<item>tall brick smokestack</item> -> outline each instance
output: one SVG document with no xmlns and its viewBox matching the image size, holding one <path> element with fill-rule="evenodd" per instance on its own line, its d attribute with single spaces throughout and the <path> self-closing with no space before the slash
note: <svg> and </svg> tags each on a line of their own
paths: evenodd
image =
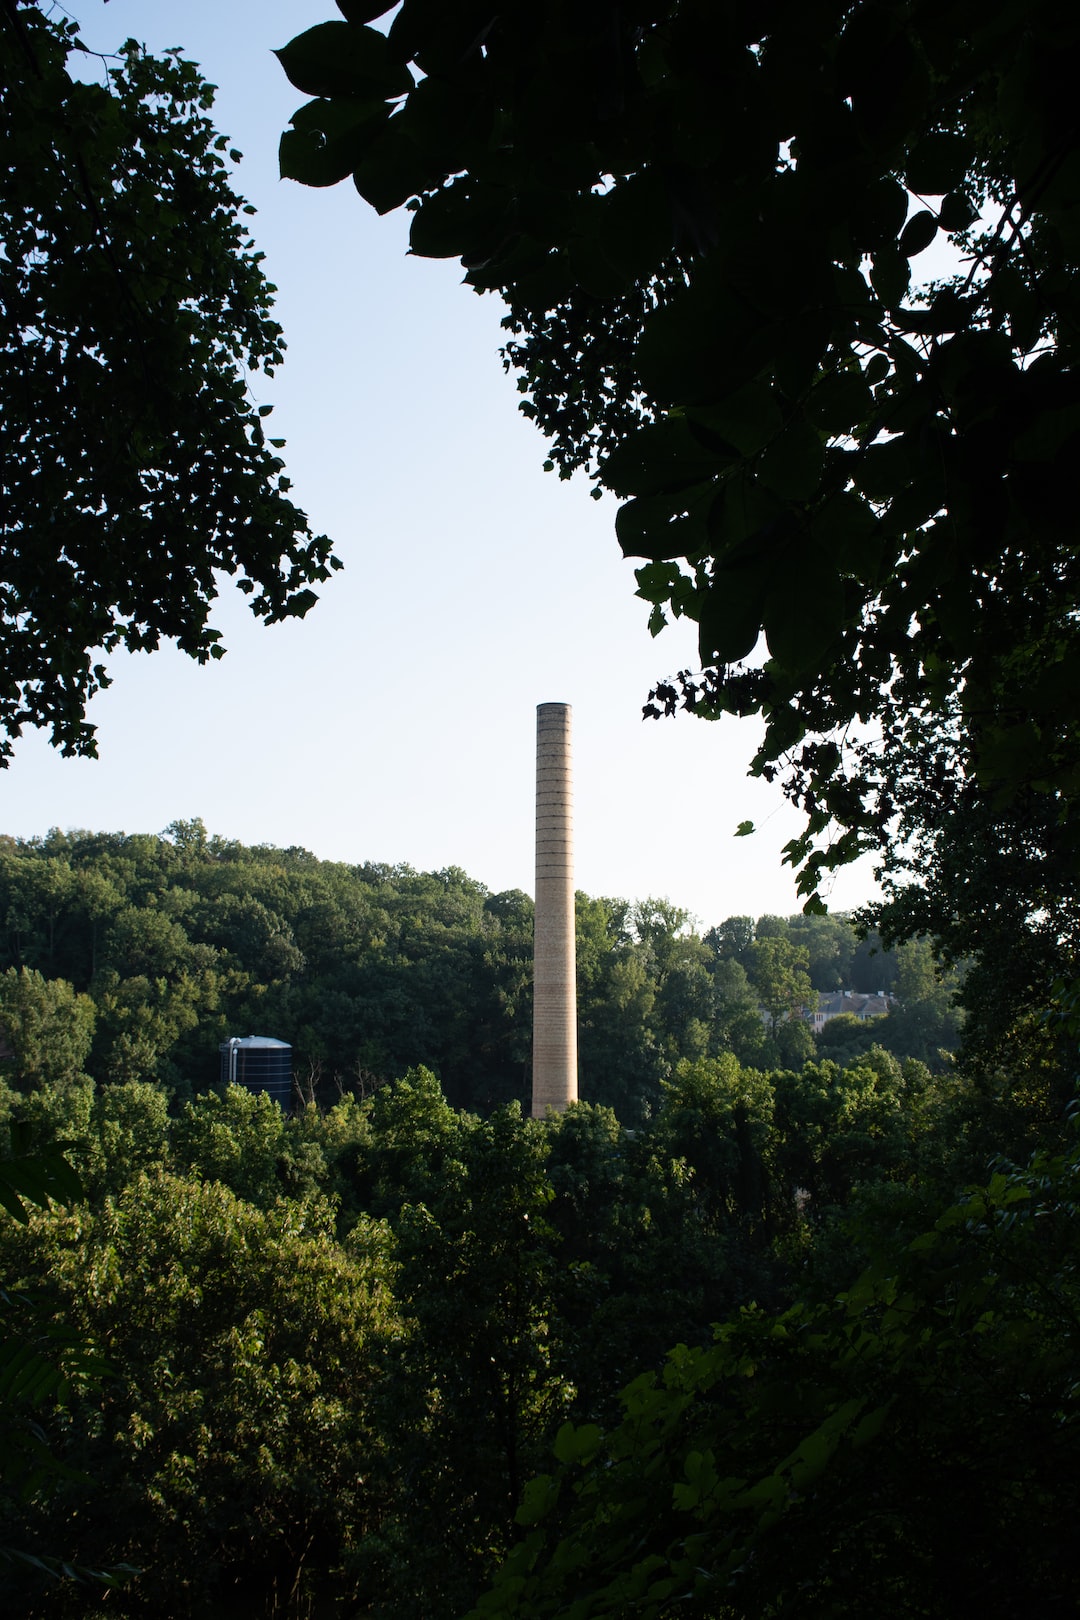
<svg viewBox="0 0 1080 1620">
<path fill-rule="evenodd" d="M 532 1117 L 541 1118 L 551 1109 L 561 1112 L 577 1098 L 577 1030 L 572 802 L 571 707 L 561 703 L 544 703 L 537 710 L 536 859 Z"/>
</svg>

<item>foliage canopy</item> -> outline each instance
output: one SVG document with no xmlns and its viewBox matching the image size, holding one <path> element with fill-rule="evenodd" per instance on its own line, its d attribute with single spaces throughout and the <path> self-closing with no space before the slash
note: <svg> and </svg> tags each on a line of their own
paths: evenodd
<svg viewBox="0 0 1080 1620">
<path fill-rule="evenodd" d="M 1067 1258 L 1075 1239 L 1076 1150 L 1065 1156 L 1038 1155 L 1027 1169 L 1001 1166 L 986 1186 L 972 1189 L 902 1251 L 882 1256 L 835 1301 L 776 1314 L 746 1310 L 719 1329 L 710 1348 L 676 1346 L 659 1377 L 648 1373 L 623 1390 L 620 1424 L 565 1426 L 554 1443 L 556 1469 L 531 1481 L 517 1516 L 523 1538 L 469 1618 L 694 1614 L 731 1620 L 761 1616 L 860 1615 L 876 1608 L 897 1616 L 1003 1615 L 1036 1601 L 1041 1613 L 1064 1616 L 1073 1608 L 1077 1560 L 1059 1531 L 1075 1495 L 1075 1269 Z"/>
<path fill-rule="evenodd" d="M 460 259 L 473 288 L 498 290 L 509 305 L 507 364 L 519 368 L 525 410 L 551 439 L 551 464 L 564 474 L 585 467 L 622 500 L 616 528 L 658 629 L 667 613 L 697 621 L 704 674 L 660 685 L 651 707 L 763 714 L 767 731 L 754 768 L 780 775 L 807 815 L 807 832 L 787 849 L 812 905 L 824 871 L 892 838 L 897 813 L 932 761 L 950 812 L 962 778 L 997 812 L 1027 813 L 1074 843 L 1068 811 L 1080 780 L 1076 555 L 1068 512 L 1080 414 L 1076 384 L 1080 177 L 1071 76 L 1080 22 L 1052 2 L 903 1 L 625 0 L 496 8 L 485 0 L 404 0 L 384 34 L 369 25 L 387 5 L 340 0 L 344 19 L 310 29 L 279 54 L 292 83 L 311 96 L 281 141 L 282 172 L 315 186 L 348 177 L 376 209 L 413 208 L 412 252 Z M 931 244 L 952 252 L 948 270 L 919 272 Z"/>
<path fill-rule="evenodd" d="M 9 0 L 0 10 L 0 282 L 0 411 L 5 443 L 0 534 L 0 764 L 25 723 L 46 726 L 65 754 L 95 752 L 85 701 L 109 679 L 96 657 L 119 646 L 151 650 L 167 637 L 200 662 L 220 655 L 219 633 L 207 624 L 221 574 L 237 576 L 257 616 L 269 622 L 306 612 L 337 561 L 289 497 L 277 440 L 266 440 L 263 419 L 272 407 L 253 404 L 246 374 L 273 371 L 283 356 L 282 334 L 270 313 L 271 292 L 242 216 L 251 213 L 227 184 L 226 142 L 207 118 L 213 91 L 175 52 L 153 58 L 129 41 L 103 84 L 84 81 L 68 70 L 71 54 L 86 51 L 72 22 L 46 17 L 36 5 Z"/>
</svg>

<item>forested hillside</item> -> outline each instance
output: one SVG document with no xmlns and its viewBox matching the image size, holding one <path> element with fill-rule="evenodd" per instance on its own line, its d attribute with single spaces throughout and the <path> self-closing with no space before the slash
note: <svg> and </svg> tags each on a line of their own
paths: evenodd
<svg viewBox="0 0 1080 1620">
<path fill-rule="evenodd" d="M 740 1412 L 741 1468 L 765 1475 L 831 1412 L 877 1414 L 880 1469 L 898 1433 L 907 1438 L 894 1493 L 918 1467 L 903 1353 L 881 1267 L 932 1223 L 957 1184 L 980 1174 L 997 1138 L 979 1093 L 879 1051 L 844 1069 L 826 1061 L 766 1076 L 727 1056 L 679 1062 L 648 1125 L 627 1133 L 610 1110 L 587 1102 L 543 1123 L 526 1120 L 514 1102 L 485 1117 L 451 1108 L 430 1072 L 418 1068 L 362 1102 L 353 1097 L 285 1119 L 273 1103 L 235 1088 L 169 1109 L 164 1091 L 147 1081 L 53 1081 L 12 1103 L 40 1146 L 61 1137 L 89 1199 L 0 1224 L 0 1273 L 15 1287 L 4 1313 L 4 1348 L 21 1342 L 63 1366 L 81 1349 L 105 1358 L 103 1376 L 79 1378 L 61 1408 L 34 1413 L 64 1474 L 52 1481 L 18 1407 L 8 1406 L 0 1458 L 5 1489 L 0 1543 L 22 1554 L 3 1576 L 11 1613 L 98 1614 L 96 1578 L 54 1580 L 25 1559 L 63 1560 L 83 1571 L 121 1572 L 122 1583 L 100 1614 L 463 1616 L 522 1531 L 555 1507 L 552 1446 L 564 1469 L 571 1529 L 595 1498 L 570 1492 L 609 1427 L 633 1496 L 639 1467 L 684 1479 L 716 1444 L 716 1383 L 760 1354 L 770 1388 L 789 1390 L 773 1413 Z M 1011 1447 L 1023 1450 L 1025 1401 L 1057 1390 L 1070 1358 L 1055 1338 L 1074 1298 L 1030 1294 L 1040 1243 L 1061 1248 L 1061 1168 L 1038 1180 L 1046 1220 L 1036 1230 L 994 1226 L 1019 1249 L 1010 1269 L 1029 1291 L 1006 1312 L 1007 1379 Z M 927 1319 L 917 1331 L 919 1377 L 933 1389 L 939 1352 L 947 1382 L 987 1376 L 977 1337 L 966 1352 L 950 1312 L 997 1332 L 978 1247 L 981 1215 L 955 1217 L 973 1254 L 933 1253 L 929 1276 L 904 1285 Z M 879 1289 L 858 1310 L 894 1322 L 875 1389 L 872 1368 L 843 1370 L 844 1318 L 830 1302 L 872 1260 Z M 966 1432 L 978 1388 L 954 1415 L 938 1390 L 937 1443 L 997 1453 L 996 1405 Z M 1034 1214 L 1031 1194 L 999 1174 L 993 1199 L 1010 1218 Z M 901 1529 L 885 1538 L 889 1572 L 908 1557 Z M 774 1335 L 795 1336 L 790 1354 L 809 1359 L 789 1374 Z M 619 1390 L 637 1389 L 628 1434 L 620 1428 Z M 638 1531 L 662 1554 L 669 1538 L 663 1519 Z M 712 1324 L 734 1319 L 733 1339 L 712 1351 Z M 660 1385 L 638 1383 L 682 1344 Z M 606 1560 L 612 1533 L 593 1530 Z"/>
<path fill-rule="evenodd" d="M 369 1091 L 420 1063 L 432 1068 L 452 1105 L 485 1111 L 514 1097 L 527 1106 L 531 1031 L 532 902 L 520 891 L 493 894 L 458 868 L 426 875 L 407 868 L 322 862 L 302 849 L 250 848 L 213 836 L 197 822 L 174 824 L 164 836 L 53 832 L 38 841 L 0 840 L 0 1024 L 14 1053 L 5 1067 L 28 1090 L 86 1073 L 100 1083 L 151 1081 L 183 1100 L 217 1082 L 219 1043 L 235 1034 L 268 1033 L 293 1044 L 302 1094 L 323 1102 Z M 939 980 L 927 946 L 909 943 L 888 954 L 875 937 L 860 942 L 847 920 L 827 917 L 733 917 L 699 934 L 684 911 L 665 901 L 636 902 L 578 895 L 578 962 L 582 1097 L 610 1106 L 630 1125 L 655 1105 L 677 1061 L 731 1053 L 755 1068 L 799 1067 L 816 1053 L 805 1017 L 818 992 L 891 990 L 900 1000 L 888 1018 L 864 1027 L 842 1017 L 825 1027 L 822 1047 L 832 1056 L 856 1056 L 875 1044 L 940 1068 L 958 1033 L 950 983 Z"/>
<path fill-rule="evenodd" d="M 3 1062 L 0 1246 L 0 1363 L 9 1369 L 0 1444 L 2 1578 L 9 1603 L 25 1614 L 462 1616 L 481 1600 L 485 1613 L 563 1614 L 585 1556 L 600 1613 L 630 1613 L 653 1584 L 671 1596 L 700 1537 L 697 1614 L 767 1614 L 767 1571 L 715 1607 L 714 1583 L 803 1498 L 783 1470 L 829 1462 L 827 1490 L 795 1518 L 808 1582 L 849 1578 L 843 1554 L 821 1542 L 821 1516 L 838 1492 L 855 1538 L 864 1445 L 885 1479 L 891 1527 L 875 1543 L 882 1590 L 899 1577 L 907 1533 L 936 1509 L 899 1507 L 922 1460 L 911 1411 L 929 1402 L 938 1450 L 962 1441 L 983 1466 L 999 1435 L 1020 1454 L 1030 1402 L 1059 1400 L 1075 1301 L 1071 1270 L 1059 1271 L 1069 1203 L 1067 1028 L 1014 1030 L 1008 1064 L 959 1070 L 942 1047 L 956 1032 L 952 993 L 919 943 L 884 954 L 839 918 L 733 917 L 699 934 L 670 903 L 579 898 L 583 1096 L 562 1118 L 527 1119 L 531 904 L 523 893 L 493 895 L 465 874 L 324 863 L 302 850 L 252 849 L 209 836 L 197 821 L 156 836 L 74 834 L 0 843 Z M 289 1119 L 269 1100 L 217 1085 L 219 1039 L 252 1028 L 294 1041 L 303 1100 Z M 891 989 L 902 998 L 886 1019 L 833 1018 L 815 1043 L 802 1009 L 842 986 Z M 1022 1159 L 1041 1152 L 1034 1172 L 999 1169 L 985 1194 L 940 1217 L 1001 1152 Z M 81 1179 L 83 1199 L 41 1170 L 59 1143 Z M 739 1479 L 719 1474 L 717 1424 L 730 1425 Z M 1033 1542 L 1026 1570 L 1051 1597 L 1060 1583 Z M 875 1342 L 873 1365 L 845 1360 L 852 1330 Z M 761 1362 L 761 1407 L 742 1396 L 748 1361 Z M 989 1491 L 981 1547 L 1009 1506 Z M 991 1375 L 972 1330 L 1000 1339 Z M 935 1564 L 902 1577 L 919 1603 Z M 1048 1413 L 1039 1444 L 1071 1444 Z M 642 1469 L 662 1482 L 644 1500 L 635 1494 Z"/>
</svg>

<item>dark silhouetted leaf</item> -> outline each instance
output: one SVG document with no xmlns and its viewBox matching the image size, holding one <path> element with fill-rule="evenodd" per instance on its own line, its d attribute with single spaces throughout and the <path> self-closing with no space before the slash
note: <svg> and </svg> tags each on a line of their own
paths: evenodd
<svg viewBox="0 0 1080 1620">
<path fill-rule="evenodd" d="M 331 101 L 323 99 L 311 102 L 297 112 L 291 121 L 293 128 L 283 134 L 279 148 L 280 175 L 314 187 L 334 185 L 351 174 L 371 140 L 374 127 L 387 118 L 386 102 Z"/>
<path fill-rule="evenodd" d="M 910 266 L 907 256 L 893 248 L 884 248 L 875 253 L 870 283 L 886 308 L 892 310 L 899 306 L 907 292 L 910 281 Z"/>
<path fill-rule="evenodd" d="M 808 547 L 771 584 L 763 606 L 764 629 L 770 654 L 791 672 L 802 672 L 819 661 L 842 629 L 844 596 L 839 576 L 834 566 L 815 548 Z"/>
<path fill-rule="evenodd" d="M 900 236 L 898 246 L 900 252 L 910 258 L 924 251 L 933 241 L 937 233 L 938 223 L 936 215 L 929 209 L 917 213 L 909 220 Z"/>
<path fill-rule="evenodd" d="M 629 437 L 601 464 L 600 475 L 603 484 L 620 496 L 647 495 L 705 479 L 731 459 L 713 453 L 695 439 L 684 415 L 673 415 L 643 427 Z"/>
<path fill-rule="evenodd" d="M 695 596 L 695 609 L 699 627 L 699 650 L 703 662 L 733 664 L 749 656 L 758 642 L 762 611 L 767 588 L 767 580 L 763 571 L 748 567 L 743 569 L 717 569 L 708 588 Z"/>
<path fill-rule="evenodd" d="M 804 420 L 798 417 L 767 447 L 758 464 L 758 475 L 764 487 L 784 501 L 807 500 L 816 490 L 821 476 L 824 448 L 820 434 Z"/>
<path fill-rule="evenodd" d="M 303 92 L 317 97 L 390 100 L 409 93 L 414 82 L 406 67 L 389 54 L 386 36 L 373 29 L 333 21 L 314 25 L 275 53 L 291 83 Z"/>
<path fill-rule="evenodd" d="M 716 485 L 711 480 L 674 495 L 654 495 L 632 500 L 620 507 L 616 517 L 616 534 L 625 557 L 645 557 L 654 561 L 698 555 L 708 546 L 708 516 L 716 495 Z"/>
<path fill-rule="evenodd" d="M 959 191 L 952 191 L 942 197 L 939 214 L 941 228 L 951 232 L 963 231 L 978 218 L 978 211 L 967 197 Z"/>
<path fill-rule="evenodd" d="M 355 25 L 367 24 L 395 9 L 396 0 L 390 0 L 389 4 L 384 0 L 335 0 L 339 10 L 348 22 Z"/>
<path fill-rule="evenodd" d="M 753 382 L 716 402 L 687 408 L 686 415 L 688 420 L 708 430 L 746 456 L 750 456 L 764 449 L 783 429 L 783 416 L 775 393 L 767 384 Z"/>
<path fill-rule="evenodd" d="M 884 548 L 884 536 L 880 523 L 872 509 L 852 492 L 841 492 L 831 497 L 814 513 L 810 530 L 817 545 L 839 570 L 869 584 L 877 581 Z"/>
<path fill-rule="evenodd" d="M 493 254 L 506 239 L 509 198 L 463 181 L 457 182 L 425 199 L 415 214 L 410 232 L 410 250 L 421 257 L 460 257 L 476 262 Z"/>
</svg>

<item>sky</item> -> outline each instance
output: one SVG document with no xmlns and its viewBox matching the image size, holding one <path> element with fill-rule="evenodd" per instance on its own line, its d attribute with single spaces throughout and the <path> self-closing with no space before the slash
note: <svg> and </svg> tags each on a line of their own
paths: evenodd
<svg viewBox="0 0 1080 1620">
<path fill-rule="evenodd" d="M 0 780 L 0 833 L 29 838 L 53 828 L 158 833 L 174 820 L 201 817 L 210 832 L 247 843 L 304 846 L 322 859 L 406 863 L 422 871 L 458 865 L 493 891 L 532 888 L 536 704 L 555 700 L 573 705 L 576 885 L 592 895 L 668 898 L 705 928 L 735 914 L 794 913 L 801 905 L 781 848 L 802 826 L 778 789 L 745 775 L 760 733 L 755 721 L 641 720 L 642 706 L 656 680 L 698 665 L 693 625 L 675 623 L 654 640 L 614 534 L 615 500 L 592 501 L 586 478 L 563 482 L 542 470 L 546 441 L 517 411 L 518 390 L 499 360 L 501 303 L 463 287 L 458 264 L 407 256 L 407 213 L 379 218 L 348 184 L 316 191 L 277 178 L 277 138 L 305 97 L 288 83 L 271 51 L 310 26 L 340 15 L 328 0 L 71 0 L 87 46 L 108 53 L 132 35 L 154 50 L 180 45 L 218 88 L 214 120 L 244 154 L 233 184 L 258 210 L 251 227 L 273 282 L 289 354 L 276 379 L 253 378 L 258 403 L 270 403 L 296 499 L 345 564 L 304 621 L 268 628 L 257 623 L 228 582 L 212 618 L 229 651 L 222 661 L 201 668 L 172 649 L 109 660 L 114 684 L 91 703 L 100 759 L 63 760 L 40 733 L 26 733 Z M 874 893 L 866 862 L 836 878 L 829 907 L 850 910 Z M 759 830 L 736 840 L 735 827 L 749 819 Z"/>
</svg>

